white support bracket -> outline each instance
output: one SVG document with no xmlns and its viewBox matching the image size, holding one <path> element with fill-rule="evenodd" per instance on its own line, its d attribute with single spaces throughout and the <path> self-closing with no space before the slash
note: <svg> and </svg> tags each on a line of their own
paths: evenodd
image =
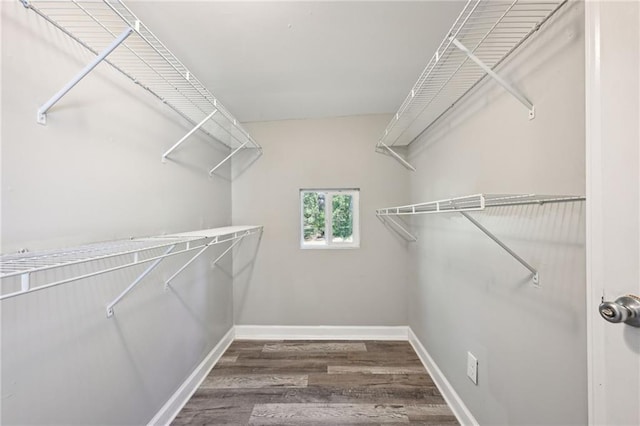
<svg viewBox="0 0 640 426">
<path fill-rule="evenodd" d="M 379 217 L 383 217 L 383 221 L 388 220 L 395 225 L 396 228 L 391 228 L 401 230 L 404 235 L 403 238 L 404 238 L 408 241 L 412 242 L 416 242 L 418 240 L 416 236 L 414 235 L 403 226 L 399 222 L 395 220 L 390 216 L 380 216 L 379 214 Z M 407 237 L 409 238 L 405 238 L 405 236 Z"/>
<path fill-rule="evenodd" d="M 168 279 L 166 280 L 165 285 L 165 290 L 167 290 L 171 281 L 178 275 L 183 271 L 198 257 L 202 254 L 210 247 L 215 244 L 219 243 L 218 237 L 215 237 L 212 241 L 207 244 L 200 250 L 186 263 Z M 218 261 L 230 251 L 232 250 L 234 246 L 238 244 L 244 237 L 252 234 L 253 233 L 248 231 L 240 235 L 234 235 L 235 241 L 221 254 L 211 263 L 211 266 L 214 267 Z"/>
<path fill-rule="evenodd" d="M 533 284 L 537 287 L 539 287 L 539 274 L 537 270 L 521 257 L 510 248 L 497 237 L 467 213 L 462 211 L 459 213 L 466 218 L 473 224 L 514 258 L 532 273 L 532 278 Z"/>
<path fill-rule="evenodd" d="M 22 292 L 26 292 L 29 291 L 30 287 L 30 275 L 29 273 L 25 273 L 21 275 L 21 290 Z"/>
<path fill-rule="evenodd" d="M 398 161 L 406 168 L 412 171 L 416 171 L 415 167 L 413 166 L 403 158 L 390 147 L 385 144 L 381 141 L 378 141 L 378 146 L 382 148 L 388 152 Z"/>
<path fill-rule="evenodd" d="M 211 263 L 211 267 L 215 267 L 218 261 L 234 248 L 238 243 L 240 243 L 245 236 L 250 235 L 250 232 L 246 232 L 242 235 L 237 237 L 236 241 L 235 241 L 221 254 Z"/>
<path fill-rule="evenodd" d="M 166 162 L 166 158 L 186 140 L 195 132 L 201 127 L 219 111 L 216 108 L 199 123 L 191 130 L 177 142 L 162 155 L 162 163 Z"/>
<path fill-rule="evenodd" d="M 464 53 L 481 68 L 492 78 L 497 82 L 527 108 L 529 112 L 529 120 L 535 118 L 535 108 L 531 101 L 530 101 L 509 83 L 501 77 L 468 49 L 458 40 L 456 38 L 452 38 L 452 43 L 460 50 Z"/>
<path fill-rule="evenodd" d="M 207 244 L 201 249 L 188 261 L 177 271 L 169 278 L 165 281 L 165 290 L 167 290 L 171 281 L 184 270 L 194 261 L 210 247 L 217 242 L 217 236 L 212 242 Z"/>
<path fill-rule="evenodd" d="M 123 298 L 134 288 L 166 257 L 177 245 L 171 245 L 165 252 L 162 257 L 161 257 L 156 260 L 118 296 L 106 307 L 107 317 L 109 318 L 113 316 L 114 312 L 113 307 Z"/>
<path fill-rule="evenodd" d="M 244 146 L 249 142 L 248 138 L 247 140 L 234 150 L 214 167 L 209 171 L 209 176 L 213 175 L 213 173 L 227 161 L 231 158 L 239 151 L 244 148 Z"/>
<path fill-rule="evenodd" d="M 46 123 L 46 115 L 49 109 L 52 107 L 99 64 L 114 50 L 128 38 L 134 30 L 132 28 L 128 27 L 106 48 L 90 63 L 82 70 L 68 83 L 50 99 L 37 110 L 37 123 L 45 125 Z"/>
</svg>

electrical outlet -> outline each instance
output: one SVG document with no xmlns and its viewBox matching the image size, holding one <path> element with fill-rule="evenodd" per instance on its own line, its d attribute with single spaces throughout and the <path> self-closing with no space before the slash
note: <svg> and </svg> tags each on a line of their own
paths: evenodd
<svg viewBox="0 0 640 426">
<path fill-rule="evenodd" d="M 478 360 L 471 352 L 467 352 L 467 375 L 472 382 L 477 385 L 478 381 Z"/>
</svg>

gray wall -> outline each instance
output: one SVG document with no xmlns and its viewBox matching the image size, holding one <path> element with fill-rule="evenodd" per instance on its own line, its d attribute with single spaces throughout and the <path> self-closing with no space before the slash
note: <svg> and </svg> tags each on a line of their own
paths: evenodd
<svg viewBox="0 0 640 426">
<path fill-rule="evenodd" d="M 540 270 L 540 288 L 533 287 L 526 270 L 461 215 L 431 215 L 415 217 L 412 223 L 420 241 L 410 248 L 409 324 L 480 424 L 587 424 L 585 294 L 585 207 L 583 202 L 550 205 L 494 208 L 472 215 Z M 478 193 L 584 194 L 584 59 L 583 4 L 571 3 L 525 46 L 500 72 L 534 101 L 537 115 L 529 122 L 526 108 L 491 81 L 472 94 L 411 149 L 411 160 L 418 170 L 411 177 L 411 201 L 418 202 Z M 471 351 L 479 359 L 479 382 L 476 387 L 466 376 L 466 351 Z"/>
<path fill-rule="evenodd" d="M 368 116 L 307 120 L 252 123 L 248 126 L 250 132 L 264 147 L 264 157 L 233 180 L 233 223 L 257 223 L 265 226 L 261 245 L 253 264 L 237 256 L 234 302 L 235 322 L 242 325 L 374 325 L 390 326 L 407 324 L 406 307 L 406 243 L 384 227 L 375 215 L 375 208 L 403 201 L 408 197 L 408 172 L 394 160 L 373 152 L 376 142 L 390 116 Z M 331 250 L 300 249 L 300 221 L 299 190 L 303 188 L 342 188 L 360 188 L 361 247 L 357 249 Z"/>
<path fill-rule="evenodd" d="M 189 130 L 189 125 L 170 109 L 103 63 L 50 111 L 47 127 L 35 123 L 36 109 L 89 62 L 90 55 L 69 38 L 17 2 L 2 2 L 2 183 L 2 254 L 26 248 L 32 251 L 137 236 L 153 235 L 229 225 L 231 217 L 231 186 L 228 180 L 208 177 L 207 170 L 227 153 L 216 144 L 197 134 L 176 153 L 176 161 L 161 164 L 160 154 Z M 166 293 L 161 282 L 177 269 L 184 258 L 166 261 L 117 306 L 114 319 L 106 319 L 105 308 L 146 266 L 141 266 L 3 301 L 0 305 L 2 324 L 2 424 L 139 424 L 148 422 L 232 325 L 231 259 L 212 271 L 205 259 L 191 266 Z M 70 271 L 58 271 L 42 279 L 49 280 L 66 275 Z M 94 266 L 115 266 L 124 259 L 117 259 Z M 209 259 L 225 247 L 217 247 L 208 254 Z M 90 272 L 92 265 L 72 272 Z"/>
</svg>

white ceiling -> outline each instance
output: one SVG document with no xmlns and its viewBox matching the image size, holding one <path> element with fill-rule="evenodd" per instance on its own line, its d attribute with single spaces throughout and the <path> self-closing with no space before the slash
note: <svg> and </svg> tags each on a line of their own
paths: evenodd
<svg viewBox="0 0 640 426">
<path fill-rule="evenodd" d="M 127 2 L 128 6 L 241 122 L 309 118 L 395 112 L 462 9 L 464 1 L 397 1 L 273 2 L 211 1 Z"/>
</svg>

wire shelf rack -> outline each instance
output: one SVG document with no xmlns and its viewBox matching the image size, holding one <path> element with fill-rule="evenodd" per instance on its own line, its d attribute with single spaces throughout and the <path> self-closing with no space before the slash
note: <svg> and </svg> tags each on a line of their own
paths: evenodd
<svg viewBox="0 0 640 426">
<path fill-rule="evenodd" d="M 538 270 L 513 250 L 499 238 L 473 217 L 470 212 L 483 210 L 490 207 L 526 205 L 583 201 L 587 197 L 579 195 L 547 195 L 525 194 L 475 194 L 460 197 L 401 206 L 384 208 L 376 210 L 376 215 L 384 221 L 388 221 L 393 225 L 392 229 L 397 232 L 406 240 L 415 242 L 419 239 L 406 228 L 406 223 L 394 220 L 394 216 L 446 213 L 459 213 L 497 244 L 523 266 L 531 272 L 531 278 L 535 286 L 539 286 L 540 279 Z"/>
<path fill-rule="evenodd" d="M 262 149 L 228 111 L 209 91 L 120 0 L 20 0 L 24 6 L 32 10 L 96 55 L 110 47 L 120 34 L 124 36 L 104 60 L 134 82 L 158 98 L 199 129 L 231 149 L 248 148 Z M 124 35 L 129 30 L 131 35 Z"/>
<path fill-rule="evenodd" d="M 4 279 L 12 276 L 38 272 L 60 267 L 69 266 L 86 262 L 148 251 L 188 241 L 188 238 L 168 238 L 144 238 L 124 240 L 92 244 L 60 250 L 53 250 L 38 252 L 31 252 L 1 255 L 0 260 L 0 278 Z"/>
<path fill-rule="evenodd" d="M 0 278 L 2 285 L 0 293 L 0 300 L 6 299 L 106 273 L 137 265 L 152 263 L 116 300 L 109 305 L 108 316 L 113 315 L 113 306 L 138 284 L 163 258 L 196 251 L 195 255 L 184 264 L 167 282 L 171 281 L 210 246 L 226 242 L 233 242 L 213 263 L 215 263 L 245 237 L 262 231 L 262 226 L 231 226 L 191 232 L 97 243 L 75 247 L 62 249 L 0 255 Z M 81 268 L 84 273 L 70 272 L 65 278 L 50 282 L 39 282 L 43 280 L 33 280 L 34 276 L 51 270 L 115 258 L 124 259 L 115 266 L 111 262 L 109 267 L 99 266 L 96 262 L 95 267 Z M 19 290 L 7 290 L 4 285 L 12 277 L 19 280 Z M 164 252 L 158 255 L 159 250 Z"/>
<path fill-rule="evenodd" d="M 566 195 L 547 195 L 525 194 L 475 194 L 466 196 L 394 207 L 389 207 L 376 210 L 377 216 L 404 215 L 429 214 L 468 211 L 478 211 L 483 210 L 488 207 L 511 206 L 518 205 L 555 203 L 562 202 L 571 202 L 585 200 L 586 196 Z"/>
<path fill-rule="evenodd" d="M 469 0 L 446 36 L 427 65 L 385 130 L 378 143 L 378 148 L 407 145 L 414 141 L 467 93 L 488 75 L 495 79 L 529 109 L 531 119 L 533 115 L 533 104 L 492 71 L 500 64 L 518 47 L 535 32 L 564 4 L 567 0 L 523 0 L 501 1 Z"/>
</svg>

